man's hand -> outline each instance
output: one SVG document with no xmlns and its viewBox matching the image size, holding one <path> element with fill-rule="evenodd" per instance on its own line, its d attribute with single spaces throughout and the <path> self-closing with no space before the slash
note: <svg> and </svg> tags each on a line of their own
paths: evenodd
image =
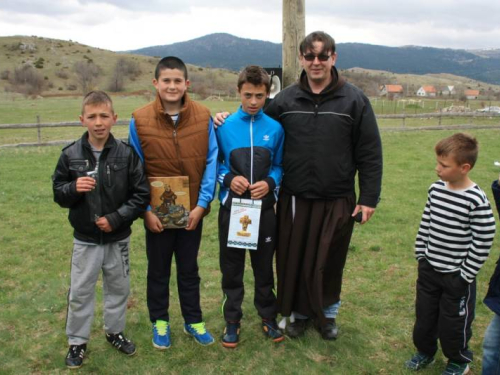
<svg viewBox="0 0 500 375">
<path fill-rule="evenodd" d="M 219 112 L 218 114 L 217 112 L 213 120 L 214 124 L 215 129 L 216 128 L 223 125 L 225 121 L 225 120 L 229 115 L 231 113 L 227 112 Z"/>
<path fill-rule="evenodd" d="M 239 195 L 243 195 L 247 190 L 250 186 L 250 184 L 246 178 L 242 176 L 235 176 L 231 182 L 230 189 L 234 192 Z"/>
<path fill-rule="evenodd" d="M 373 215 L 375 211 L 375 208 L 370 207 L 362 205 L 356 205 L 356 206 L 352 214 L 352 217 L 356 216 L 357 213 L 361 211 L 362 213 L 362 219 L 360 223 L 361 224 L 368 222 Z"/>
<path fill-rule="evenodd" d="M 103 216 L 98 218 L 95 223 L 100 230 L 105 232 L 108 233 L 112 231 L 112 228 L 107 219 Z"/>
<path fill-rule="evenodd" d="M 263 181 L 259 181 L 249 186 L 249 189 L 251 193 L 251 198 L 256 200 L 261 199 L 268 194 L 269 190 L 269 186 L 267 182 Z"/>
<path fill-rule="evenodd" d="M 164 229 L 162 224 L 158 217 L 155 215 L 150 211 L 146 211 L 144 214 L 144 221 L 145 225 L 151 232 L 156 233 L 161 233 Z"/>
<path fill-rule="evenodd" d="M 191 210 L 189 215 L 187 227 L 185 229 L 189 231 L 195 230 L 205 211 L 205 209 L 204 208 L 200 206 L 196 206 L 193 210 Z"/>
<path fill-rule="evenodd" d="M 76 181 L 76 191 L 80 193 L 84 193 L 89 192 L 95 189 L 96 185 L 96 180 L 90 177 L 79 177 Z"/>
</svg>

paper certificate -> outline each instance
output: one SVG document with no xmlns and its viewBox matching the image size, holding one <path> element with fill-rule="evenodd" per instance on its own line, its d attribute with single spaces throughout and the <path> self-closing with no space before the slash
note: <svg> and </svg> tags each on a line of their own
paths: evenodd
<svg viewBox="0 0 500 375">
<path fill-rule="evenodd" d="M 227 246 L 230 247 L 253 250 L 257 250 L 258 243 L 260 219 L 261 213 L 262 201 L 260 200 L 239 199 L 233 198 L 231 206 L 231 211 Z"/>
</svg>

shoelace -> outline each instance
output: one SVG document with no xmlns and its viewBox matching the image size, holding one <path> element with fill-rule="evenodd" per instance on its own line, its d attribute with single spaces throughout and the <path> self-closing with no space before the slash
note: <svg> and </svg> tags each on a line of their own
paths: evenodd
<svg viewBox="0 0 500 375">
<path fill-rule="evenodd" d="M 161 320 L 157 320 L 155 324 L 156 329 L 158 333 L 160 336 L 164 336 L 167 334 L 168 322 Z"/>
<path fill-rule="evenodd" d="M 82 348 L 77 347 L 79 346 L 75 346 L 71 347 L 72 356 L 68 355 L 68 357 L 74 357 L 79 356 L 77 357 L 83 358 L 85 350 Z"/>
<path fill-rule="evenodd" d="M 452 362 L 447 365 L 447 369 L 448 373 L 458 374 L 462 373 L 463 369 L 463 365 L 462 365 L 455 363 Z"/>
<path fill-rule="evenodd" d="M 263 320 L 263 323 L 269 330 L 273 332 L 280 333 L 277 328 L 277 324 L 271 321 L 267 321 Z"/>
<path fill-rule="evenodd" d="M 416 362 L 419 363 L 425 360 L 427 360 L 427 356 L 424 355 L 419 353 L 420 354 L 418 354 L 413 358 L 415 363 Z"/>
<path fill-rule="evenodd" d="M 118 335 L 113 335 L 113 337 L 112 344 L 119 349 L 120 349 L 123 344 L 126 343 L 130 343 L 128 342 L 130 341 L 120 334 L 116 334 Z"/>
<path fill-rule="evenodd" d="M 189 324 L 190 327 L 196 331 L 196 333 L 202 335 L 206 333 L 205 323 L 203 322 L 199 323 Z"/>
</svg>

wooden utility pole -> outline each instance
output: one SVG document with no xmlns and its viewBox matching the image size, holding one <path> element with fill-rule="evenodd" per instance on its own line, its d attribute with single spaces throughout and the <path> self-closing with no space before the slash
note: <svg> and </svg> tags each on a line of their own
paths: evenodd
<svg viewBox="0 0 500 375">
<path fill-rule="evenodd" d="M 299 46 L 305 35 L 305 0 L 283 0 L 283 11 L 282 50 L 283 60 L 282 64 L 283 68 L 283 87 L 286 87 L 295 82 L 300 74 L 301 69 L 298 57 L 299 51 Z"/>
</svg>

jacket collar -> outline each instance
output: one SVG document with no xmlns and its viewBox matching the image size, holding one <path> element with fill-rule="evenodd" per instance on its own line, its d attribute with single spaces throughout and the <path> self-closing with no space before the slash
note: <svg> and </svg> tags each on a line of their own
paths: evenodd
<svg viewBox="0 0 500 375">
<path fill-rule="evenodd" d="M 165 112 L 161 98 L 157 91 L 154 104 L 154 108 L 157 116 L 164 119 L 169 123 L 172 121 L 169 115 L 165 114 Z M 183 118 L 189 118 L 189 111 L 191 99 L 186 91 L 182 99 L 182 106 L 179 112 L 179 122 Z"/>
<path fill-rule="evenodd" d="M 240 105 L 236 114 L 238 117 L 240 119 L 244 121 L 250 121 L 252 117 L 256 120 L 260 119 L 263 116 L 263 112 L 264 114 L 262 107 L 255 115 L 251 115 L 242 110 L 242 106 Z"/>
<path fill-rule="evenodd" d="M 305 70 L 302 71 L 299 80 L 298 84 L 301 89 L 301 91 L 305 92 L 314 99 L 320 101 L 325 98 L 329 98 L 333 96 L 344 96 L 340 89 L 345 85 L 346 81 L 343 77 L 340 76 L 338 71 L 334 65 L 331 72 L 333 80 L 330 83 L 321 93 L 317 94 L 313 93 L 310 87 Z"/>
<path fill-rule="evenodd" d="M 108 138 L 103 148 L 103 149 L 110 148 L 114 147 L 115 143 L 115 139 L 111 132 Z M 87 131 L 82 135 L 81 139 L 82 145 L 87 148 L 91 149 L 91 146 L 89 141 L 88 140 L 88 131 Z"/>
</svg>

